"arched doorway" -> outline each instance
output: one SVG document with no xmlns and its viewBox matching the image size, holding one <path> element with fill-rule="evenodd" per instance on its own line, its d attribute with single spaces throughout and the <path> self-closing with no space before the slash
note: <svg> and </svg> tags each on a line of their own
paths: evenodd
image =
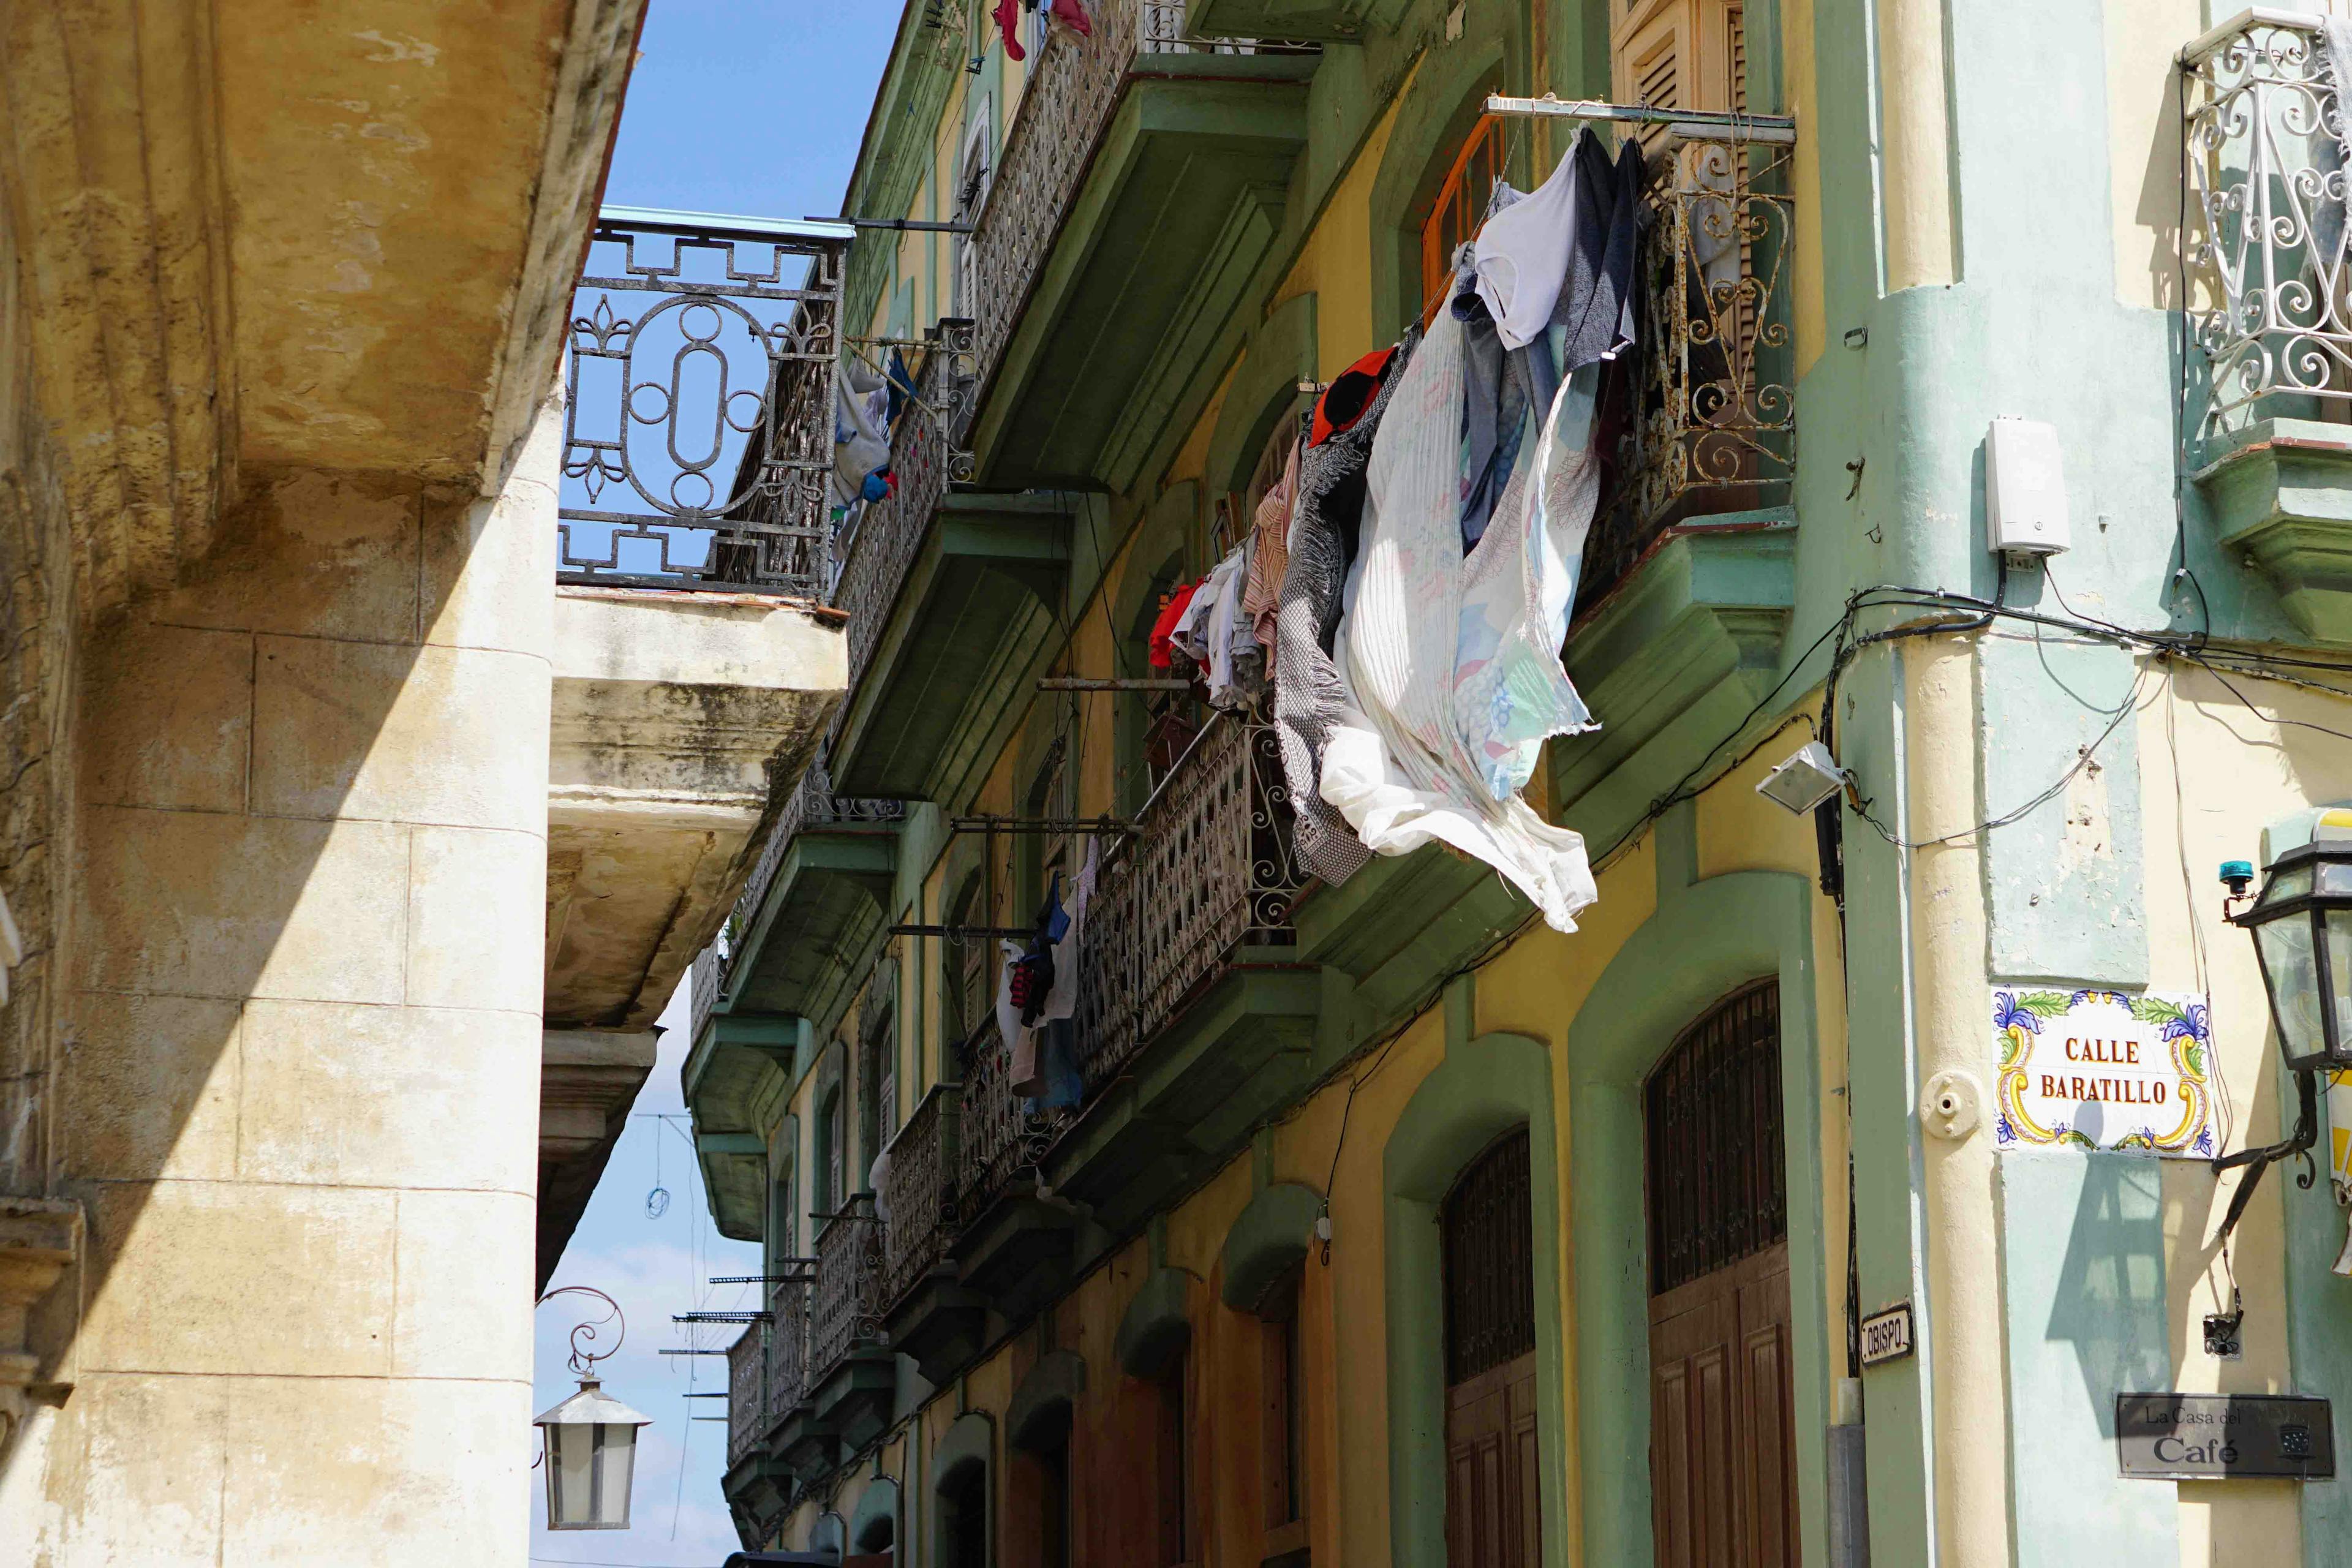
<svg viewBox="0 0 2352 1568">
<path fill-rule="evenodd" d="M 1536 1338 L 1529 1135 L 1524 1125 L 1499 1137 L 1465 1168 L 1440 1205 L 1446 1392 L 1447 1568 L 1533 1568 L 1541 1559 Z"/>
<path fill-rule="evenodd" d="M 1652 1501 L 1658 1568 L 1759 1568 L 1798 1563 L 1787 1211 L 1778 981 L 1766 980 L 1731 994 L 1684 1033 L 1660 1061 L 1643 1089 L 1649 1241 Z"/>
</svg>

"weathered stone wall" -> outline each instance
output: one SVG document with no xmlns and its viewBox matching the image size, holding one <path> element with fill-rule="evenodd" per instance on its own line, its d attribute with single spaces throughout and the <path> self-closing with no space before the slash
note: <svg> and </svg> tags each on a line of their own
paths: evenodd
<svg viewBox="0 0 2352 1568">
<path fill-rule="evenodd" d="M 62 977 L 57 1192 L 82 1202 L 89 1226 L 79 1274 L 49 1297 L 36 1339 L 72 1395 L 47 1424 L 44 1547 L 52 1564 L 252 1563 L 300 1541 L 313 1561 L 512 1564 L 524 1555 L 541 983 L 557 411 L 550 409 L 499 498 L 482 501 L 403 481 L 295 469 L 250 475 L 225 548 L 91 643 L 77 690 L 79 849 Z"/>
<path fill-rule="evenodd" d="M 27 310 L 4 206 L 0 208 L 0 889 L 19 931 L 25 958 L 7 976 L 6 1001 L 0 1005 L 0 1194 L 39 1194 L 49 1182 L 51 1117 L 46 1094 L 53 1063 L 51 981 L 72 770 L 57 763 L 66 752 L 69 705 L 61 700 L 70 677 L 75 618 L 69 519 L 47 435 L 36 405 Z"/>
</svg>

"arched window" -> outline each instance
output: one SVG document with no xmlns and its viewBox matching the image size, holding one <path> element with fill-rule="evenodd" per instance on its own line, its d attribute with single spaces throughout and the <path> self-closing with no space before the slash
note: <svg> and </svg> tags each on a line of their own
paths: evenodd
<svg viewBox="0 0 2352 1568">
<path fill-rule="evenodd" d="M 896 1130 L 898 1120 L 896 1084 L 897 1051 L 897 965 L 887 961 L 878 968 L 861 1011 L 859 1071 L 861 1162 L 869 1164 Z"/>
<path fill-rule="evenodd" d="M 1504 174 L 1506 148 L 1503 121 L 1482 117 L 1466 139 L 1444 181 L 1422 234 L 1422 315 L 1426 316 L 1430 303 L 1442 295 L 1453 275 L 1453 258 L 1459 247 L 1475 236 L 1493 195 L 1495 184 Z"/>
<path fill-rule="evenodd" d="M 950 1049 L 950 1072 L 956 1071 L 951 1051 L 982 1024 L 990 1013 L 992 940 L 975 934 L 952 935 L 944 941 L 945 973 L 943 976 L 944 1038 Z M 985 878 L 980 868 L 967 874 L 949 907 L 948 924 L 952 931 L 966 932 L 993 922 L 985 898 Z"/>
<path fill-rule="evenodd" d="M 985 206 L 992 177 L 992 153 L 993 112 L 992 97 L 983 95 L 975 108 L 961 155 L 958 180 L 956 222 L 976 226 Z M 954 287 L 951 315 L 968 319 L 976 316 L 978 306 L 977 251 L 973 236 L 967 234 L 954 237 Z"/>
<path fill-rule="evenodd" d="M 838 1213 L 846 1201 L 845 1176 L 845 1129 L 840 1090 L 837 1084 L 826 1089 L 819 1106 L 815 1127 L 818 1191 L 814 1194 L 819 1214 Z"/>
<path fill-rule="evenodd" d="M 978 1458 L 966 1458 L 942 1471 L 936 1485 L 939 1568 L 988 1568 L 991 1562 L 987 1463 Z"/>
</svg>

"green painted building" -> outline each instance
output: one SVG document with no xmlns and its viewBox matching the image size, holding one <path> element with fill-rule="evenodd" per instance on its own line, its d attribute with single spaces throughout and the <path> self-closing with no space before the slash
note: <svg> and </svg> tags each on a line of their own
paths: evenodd
<svg viewBox="0 0 2352 1568">
<path fill-rule="evenodd" d="M 2352 1287 L 2332 1270 L 2347 1226 L 2325 1093 L 2308 1187 L 2284 1161 L 2221 1234 L 2245 1174 L 2214 1160 L 2292 1136 L 2302 1100 L 2221 866 L 2330 837 L 2322 807 L 2352 799 L 2352 311 L 2335 92 L 2319 18 L 2160 5 L 1818 0 L 1092 0 L 1084 34 L 1024 11 L 908 4 L 843 211 L 864 222 L 845 284 L 849 359 L 907 371 L 884 498 L 840 514 L 831 603 L 847 614 L 852 686 L 817 768 L 786 789 L 725 942 L 698 965 L 687 1092 L 719 1228 L 767 1247 L 767 1304 L 731 1353 L 729 1495 L 745 1541 L 930 1564 L 1464 1564 L 2336 1563 L 2346 1557 L 2345 1481 L 2253 1454 L 2146 1475 L 2119 1394 L 2352 1394 Z M 1583 840 L 1600 897 L 1561 932 L 1486 864 L 1430 846 L 1326 884 L 1297 853 L 1292 794 L 1265 709 L 1207 710 L 1150 657 L 1166 599 L 1250 538 L 1319 396 L 1360 359 L 1419 328 L 1502 179 L 1532 190 L 1585 129 L 1644 148 L 1636 341 L 1561 658 L 1601 728 L 1551 741 L 1525 798 Z M 1045 1039 L 1042 1085 L 997 1021 L 1003 948 L 1091 863 L 1074 1018 Z M 1766 778 L 1810 742 L 1826 749 L 1825 805 Z M 2280 974 L 2284 1006 L 2314 1009 L 2317 981 Z"/>
</svg>

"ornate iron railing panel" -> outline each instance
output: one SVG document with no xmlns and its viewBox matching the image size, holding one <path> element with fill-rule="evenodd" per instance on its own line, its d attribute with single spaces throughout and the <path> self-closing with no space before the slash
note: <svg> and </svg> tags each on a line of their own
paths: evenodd
<svg viewBox="0 0 2352 1568">
<path fill-rule="evenodd" d="M 1076 1034 L 1078 1064 L 1089 1096 L 1115 1079 L 1202 982 L 1220 970 L 1243 943 L 1289 943 L 1292 908 L 1309 878 L 1296 854 L 1287 785 L 1273 726 L 1242 714 L 1219 714 L 1165 779 L 1105 867 L 1087 909 Z"/>
<path fill-rule="evenodd" d="M 886 1308 L 898 1303 L 929 1270 L 942 1261 L 958 1228 L 956 1205 L 960 1155 L 961 1082 L 948 1081 L 934 1085 L 888 1146 L 880 1204 L 886 1214 L 882 1301 Z"/>
<path fill-rule="evenodd" d="M 881 1226 L 874 1214 L 871 1194 L 853 1196 L 847 1207 L 826 1223 L 816 1237 L 816 1278 L 814 1307 L 810 1314 L 807 1383 L 814 1387 L 838 1367 L 860 1343 L 880 1338 Z"/>
<path fill-rule="evenodd" d="M 1040 1111 L 1033 1101 L 1011 1092 L 1011 1056 L 997 1024 L 991 1018 L 962 1043 L 959 1107 L 959 1163 L 956 1195 L 959 1225 L 971 1224 L 1024 1170 L 1034 1168 L 1045 1158 L 1072 1119 L 1069 1110 Z"/>
<path fill-rule="evenodd" d="M 766 223 L 615 207 L 599 215 L 569 328 L 559 581 L 656 586 L 749 589 L 817 597 L 824 587 L 841 289 L 849 230 L 833 224 Z"/>
<path fill-rule="evenodd" d="M 728 1352 L 729 1381 L 727 1458 L 730 1468 L 755 1447 L 765 1435 L 767 1405 L 765 1384 L 769 1352 L 770 1324 L 750 1323 Z"/>
<path fill-rule="evenodd" d="M 971 389 L 972 322 L 949 319 L 939 323 L 939 345 L 926 355 L 917 375 L 918 407 L 904 412 L 892 434 L 891 466 L 897 488 L 887 499 L 868 505 L 835 544 L 841 562 L 831 602 L 847 614 L 849 682 L 854 690 L 875 647 L 898 592 L 950 479 L 970 479 L 970 455 L 955 449 L 968 416 L 964 405 Z"/>
<path fill-rule="evenodd" d="M 2180 237 L 2189 281 L 2188 317 L 2210 378 L 2201 434 L 2234 428 L 2262 415 L 2265 400 L 2305 399 L 2303 413 L 2352 404 L 2352 272 L 2347 267 L 2347 173 L 2340 145 L 2344 110 L 2322 51 L 2316 21 L 2281 20 L 2273 14 L 2201 38 L 2186 57 L 2186 226 Z"/>
<path fill-rule="evenodd" d="M 770 1431 L 806 1398 L 805 1377 L 808 1342 L 809 1290 L 805 1281 L 791 1280 L 774 1284 L 771 1297 L 772 1321 L 770 1327 L 768 1378 L 765 1410 Z"/>
<path fill-rule="evenodd" d="M 830 827 L 886 828 L 904 820 L 906 806 L 903 801 L 837 796 L 833 792 L 825 758 L 821 754 L 814 759 L 786 796 L 761 852 L 718 938 L 693 966 L 691 1026 L 697 1038 L 716 1003 L 730 993 L 734 962 L 794 838 L 807 830 Z"/>
<path fill-rule="evenodd" d="M 1793 145 L 1785 131 L 1770 141 L 1677 124 L 1651 153 L 1642 256 L 1643 311 L 1637 323 L 1639 367 L 1621 449 L 1621 479 L 1588 548 L 1582 595 L 1588 602 L 1619 579 L 1659 533 L 1684 517 L 1776 504 L 1795 474 L 1796 443 L 1790 305 L 1793 203 L 1788 188 Z"/>
</svg>

